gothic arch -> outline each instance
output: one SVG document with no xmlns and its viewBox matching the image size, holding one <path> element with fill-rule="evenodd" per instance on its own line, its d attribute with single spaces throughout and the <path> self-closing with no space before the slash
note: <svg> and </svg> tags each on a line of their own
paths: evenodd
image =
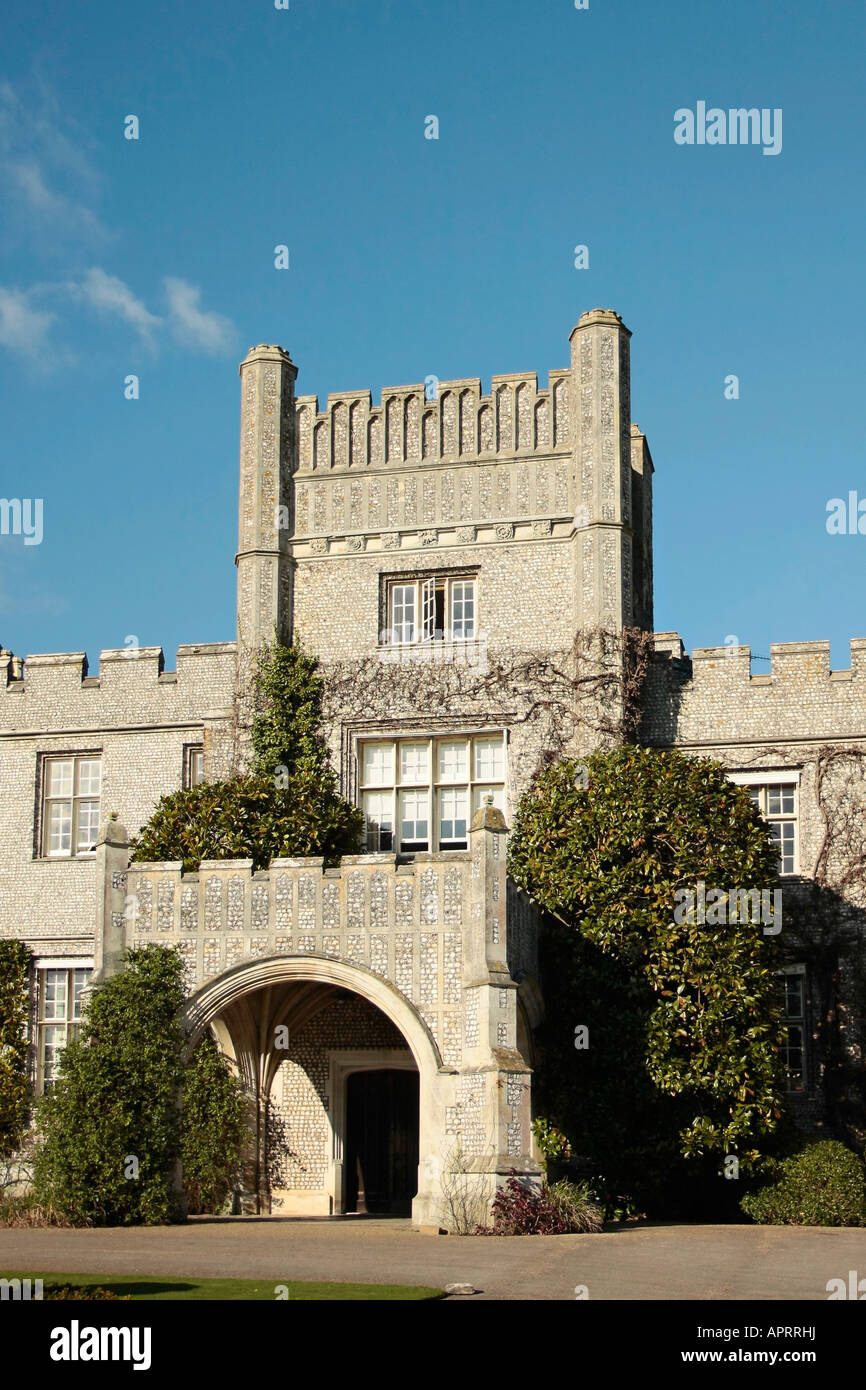
<svg viewBox="0 0 866 1390">
<path fill-rule="evenodd" d="M 205 1028 L 226 1008 L 248 994 L 276 985 L 297 982 L 329 985 L 349 990 L 367 1000 L 387 1016 L 403 1036 L 414 1058 L 423 1082 L 441 1070 L 442 1061 L 438 1046 L 428 1027 L 416 1009 L 393 985 L 364 967 L 309 953 L 302 956 L 273 956 L 242 962 L 208 981 L 189 998 L 181 1017 L 189 1048 L 194 1047 Z"/>
</svg>

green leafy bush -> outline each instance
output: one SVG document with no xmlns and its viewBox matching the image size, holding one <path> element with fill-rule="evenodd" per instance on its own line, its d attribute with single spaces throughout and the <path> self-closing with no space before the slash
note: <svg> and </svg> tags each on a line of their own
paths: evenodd
<svg viewBox="0 0 866 1390">
<path fill-rule="evenodd" d="M 273 645 L 258 652 L 252 693 L 257 710 L 252 723 L 253 763 L 249 774 L 163 795 L 148 823 L 131 842 L 131 858 L 136 861 L 182 861 L 186 871 L 196 870 L 203 859 L 251 858 L 256 869 L 266 868 L 274 857 L 323 856 L 330 864 L 359 848 L 363 825 L 362 813 L 342 797 L 320 733 L 322 680 L 316 673 L 317 662 L 295 646 Z"/>
<path fill-rule="evenodd" d="M 186 871 L 195 871 L 203 859 L 251 858 L 256 869 L 266 868 L 274 857 L 323 856 L 329 863 L 357 848 L 363 820 L 360 812 L 338 794 L 332 774 L 299 768 L 285 787 L 277 785 L 273 777 L 247 776 L 178 791 L 162 797 L 151 818 L 131 843 L 131 858 L 136 861 L 182 861 Z"/>
<path fill-rule="evenodd" d="M 80 1038 L 69 1043 L 61 1056 L 58 1078 L 38 1105 L 37 1122 L 40 1138 L 34 1165 L 34 1201 L 39 1206 L 63 1213 L 72 1225 L 161 1224 L 177 1216 L 171 1181 L 178 1152 L 177 1094 L 182 1075 L 182 1035 L 177 1018 L 183 1002 L 182 964 L 176 951 L 152 945 L 128 952 L 124 969 L 96 989 L 84 1019 Z"/>
<path fill-rule="evenodd" d="M 830 1226 L 861 1226 L 866 1224 L 866 1187 L 864 1165 L 860 1158 L 840 1142 L 830 1140 L 811 1144 L 797 1154 L 782 1160 L 777 1167 L 777 1180 L 742 1198 L 740 1208 L 757 1223 Z"/>
<path fill-rule="evenodd" d="M 251 733 L 254 756 L 251 771 L 258 776 L 270 776 L 278 768 L 285 768 L 290 775 L 303 766 L 320 770 L 329 763 L 321 734 L 323 681 L 319 675 L 317 659 L 307 654 L 297 643 L 289 645 L 278 643 L 261 647 L 257 653 L 253 683 L 253 696 L 256 708 Z"/>
<path fill-rule="evenodd" d="M 242 1146 L 249 1135 L 244 1088 L 220 1052 L 210 1032 L 206 1031 L 194 1052 L 184 1076 L 181 1146 L 184 1190 L 190 1214 L 220 1212 L 231 1186 L 240 1171 Z"/>
<path fill-rule="evenodd" d="M 0 1160 L 9 1158 L 20 1149 L 29 1120 L 30 1102 L 27 1066 L 28 1041 L 27 1032 L 31 954 L 28 948 L 19 940 L 2 940 L 0 944 Z"/>
<path fill-rule="evenodd" d="M 744 1172 L 755 1162 L 782 1115 L 785 1087 L 781 1055 L 781 1021 L 775 981 L 779 960 L 778 941 L 757 923 L 695 920 L 675 921 L 676 891 L 705 882 L 706 890 L 771 889 L 777 885 L 777 852 L 745 789 L 731 784 L 720 764 L 666 751 L 627 746 L 593 754 L 582 765 L 567 759 L 543 768 L 520 802 L 509 846 L 510 875 L 551 913 L 541 942 L 546 1018 L 539 1035 L 539 1102 L 549 1123 L 566 1134 L 573 1151 L 588 1156 L 593 1170 L 604 1171 L 612 1193 L 628 1193 L 635 1204 L 675 1212 L 679 1203 L 706 1210 L 707 1192 L 731 1196 L 720 1174 L 720 1157 L 736 1150 Z M 589 1047 L 576 1046 L 577 1025 L 588 1028 Z"/>
</svg>

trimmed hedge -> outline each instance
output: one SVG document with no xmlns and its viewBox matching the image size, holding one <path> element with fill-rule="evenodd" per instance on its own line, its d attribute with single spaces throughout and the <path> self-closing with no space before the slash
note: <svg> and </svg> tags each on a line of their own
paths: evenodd
<svg viewBox="0 0 866 1390">
<path fill-rule="evenodd" d="M 866 1170 L 860 1158 L 838 1141 L 821 1141 L 810 1145 L 798 1154 L 781 1161 L 777 1181 L 743 1197 L 740 1208 L 757 1223 L 829 1226 L 866 1226 Z"/>
</svg>

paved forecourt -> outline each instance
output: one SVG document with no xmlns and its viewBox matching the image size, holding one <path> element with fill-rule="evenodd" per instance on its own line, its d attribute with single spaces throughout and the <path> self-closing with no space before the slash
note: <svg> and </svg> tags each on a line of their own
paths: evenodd
<svg viewBox="0 0 866 1390">
<path fill-rule="evenodd" d="M 70 1230 L 0 1230 L 0 1269 L 70 1272 L 252 1278 L 433 1285 L 471 1283 L 483 1298 L 510 1300 L 574 1300 L 577 1285 L 585 1285 L 590 1300 L 826 1300 L 828 1280 L 847 1277 L 850 1269 L 866 1272 L 864 1231 L 858 1229 L 664 1225 L 629 1228 L 596 1235 L 500 1238 L 427 1236 L 412 1228 L 408 1220 L 239 1218 L 193 1218 L 185 1226 Z"/>
</svg>

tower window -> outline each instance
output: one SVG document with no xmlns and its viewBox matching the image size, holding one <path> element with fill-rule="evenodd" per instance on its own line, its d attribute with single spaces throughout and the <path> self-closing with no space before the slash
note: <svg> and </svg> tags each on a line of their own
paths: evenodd
<svg viewBox="0 0 866 1390">
<path fill-rule="evenodd" d="M 386 620 L 381 639 L 383 645 L 403 645 L 439 641 L 470 641 L 475 639 L 477 631 L 476 592 L 476 578 L 464 574 L 457 576 L 443 574 L 414 579 L 395 579 L 387 583 L 385 598 Z"/>
</svg>

